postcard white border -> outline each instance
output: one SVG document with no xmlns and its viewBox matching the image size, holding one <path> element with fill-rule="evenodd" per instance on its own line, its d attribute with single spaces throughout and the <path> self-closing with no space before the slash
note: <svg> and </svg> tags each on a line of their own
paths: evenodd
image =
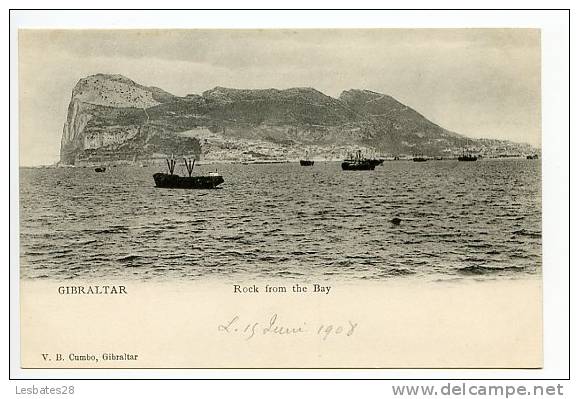
<svg viewBox="0 0 579 399">
<path fill-rule="evenodd" d="M 11 377 L 16 378 L 301 378 L 461 378 L 507 378 L 564 378 L 568 377 L 569 285 L 569 254 L 567 229 L 569 218 L 569 119 L 568 94 L 569 90 L 568 15 L 566 11 L 99 11 L 16 11 L 11 14 L 10 39 L 10 111 L 11 194 L 10 198 L 11 302 Z M 542 32 L 542 114 L 543 137 L 542 141 L 543 193 L 544 331 L 545 367 L 541 370 L 285 370 L 48 370 L 23 370 L 19 368 L 18 237 L 18 86 L 17 30 L 23 28 L 66 28 L 77 29 L 100 28 L 317 28 L 419 28 L 499 27 L 541 28 Z"/>
</svg>

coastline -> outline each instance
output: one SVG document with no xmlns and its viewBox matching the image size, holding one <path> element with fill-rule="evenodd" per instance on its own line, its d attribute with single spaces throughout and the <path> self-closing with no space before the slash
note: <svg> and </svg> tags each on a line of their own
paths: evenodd
<svg viewBox="0 0 579 399">
<path fill-rule="evenodd" d="M 89 168 L 98 167 L 104 165 L 116 167 L 153 167 L 166 168 L 165 159 L 160 160 L 158 159 L 143 166 L 141 162 L 123 161 L 105 161 L 101 163 L 92 163 L 73 165 L 52 164 L 48 165 L 21 165 L 20 168 L 28 168 L 32 169 L 37 168 L 53 169 L 60 168 Z M 195 163 L 196 166 L 212 165 L 230 165 L 234 164 L 247 165 L 261 165 L 276 164 L 299 163 L 299 158 L 286 159 L 244 161 L 246 160 L 200 160 Z M 478 161 L 522 160 L 528 160 L 526 154 L 517 154 L 517 155 L 480 158 Z M 411 162 L 413 159 L 411 155 L 397 159 L 390 157 L 379 158 L 387 162 Z M 343 158 L 324 159 L 312 158 L 315 163 L 324 163 L 343 162 Z M 430 161 L 457 161 L 459 157 L 435 157 L 427 159 Z M 532 159 L 540 161 L 540 157 Z"/>
</svg>

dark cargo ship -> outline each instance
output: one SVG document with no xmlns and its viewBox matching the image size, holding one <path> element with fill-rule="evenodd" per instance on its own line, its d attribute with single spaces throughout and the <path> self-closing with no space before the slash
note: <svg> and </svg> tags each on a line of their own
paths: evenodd
<svg viewBox="0 0 579 399">
<path fill-rule="evenodd" d="M 161 188 L 197 189 L 213 189 L 224 182 L 224 180 L 222 176 L 215 172 L 210 173 L 206 176 L 192 176 L 195 160 L 184 160 L 189 176 L 187 177 L 173 174 L 176 161 L 172 159 L 167 161 L 170 174 L 162 173 L 157 173 L 153 175 L 156 187 Z"/>
<path fill-rule="evenodd" d="M 468 154 L 464 154 L 458 157 L 458 161 L 477 161 L 478 157 L 476 155 Z"/>
<path fill-rule="evenodd" d="M 359 149 L 354 157 L 350 156 L 349 159 L 344 160 L 341 164 L 342 170 L 363 171 L 370 170 L 374 170 L 376 166 L 377 166 L 383 163 L 384 160 L 363 158 Z"/>
<path fill-rule="evenodd" d="M 303 166 L 312 166 L 314 165 L 314 161 L 310 159 L 309 160 L 308 152 L 306 152 L 306 156 L 305 159 L 301 160 L 300 161 L 300 165 Z"/>
<path fill-rule="evenodd" d="M 193 189 L 213 189 L 224 182 L 223 177 L 217 174 L 216 175 L 200 176 L 195 176 L 187 177 L 162 173 L 155 173 L 153 176 L 157 188 L 170 188 Z"/>
</svg>

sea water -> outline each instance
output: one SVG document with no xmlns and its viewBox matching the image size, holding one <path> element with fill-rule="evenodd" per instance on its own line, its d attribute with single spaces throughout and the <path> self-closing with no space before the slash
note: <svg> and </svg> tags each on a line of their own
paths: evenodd
<svg viewBox="0 0 579 399">
<path fill-rule="evenodd" d="M 512 159 L 490 159 L 473 162 L 435 161 L 416 163 L 405 161 L 387 161 L 373 171 L 342 171 L 338 162 L 317 162 L 312 167 L 303 167 L 296 163 L 272 164 L 228 164 L 196 166 L 194 173 L 203 174 L 218 170 L 226 181 L 216 190 L 155 189 L 152 174 L 162 170 L 128 166 L 110 167 L 103 173 L 95 173 L 94 168 L 20 168 L 20 241 L 21 277 L 27 279 L 99 279 L 178 280 L 261 278 L 281 278 L 305 281 L 371 279 L 490 279 L 526 277 L 541 274 L 541 181 L 540 160 Z M 402 219 L 399 225 L 391 222 L 394 218 Z"/>
</svg>

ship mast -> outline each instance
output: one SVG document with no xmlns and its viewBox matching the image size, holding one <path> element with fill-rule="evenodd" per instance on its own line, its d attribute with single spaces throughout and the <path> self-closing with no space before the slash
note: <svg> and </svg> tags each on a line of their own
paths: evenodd
<svg viewBox="0 0 579 399">
<path fill-rule="evenodd" d="M 172 154 L 170 159 L 166 159 L 167 165 L 171 176 L 172 174 L 173 176 L 175 165 L 176 165 L 176 161 L 174 158 L 173 154 Z"/>
<path fill-rule="evenodd" d="M 191 177 L 193 170 L 195 162 L 195 159 L 189 160 L 188 161 L 185 157 L 184 159 L 185 165 L 187 169 L 189 177 Z"/>
</svg>

